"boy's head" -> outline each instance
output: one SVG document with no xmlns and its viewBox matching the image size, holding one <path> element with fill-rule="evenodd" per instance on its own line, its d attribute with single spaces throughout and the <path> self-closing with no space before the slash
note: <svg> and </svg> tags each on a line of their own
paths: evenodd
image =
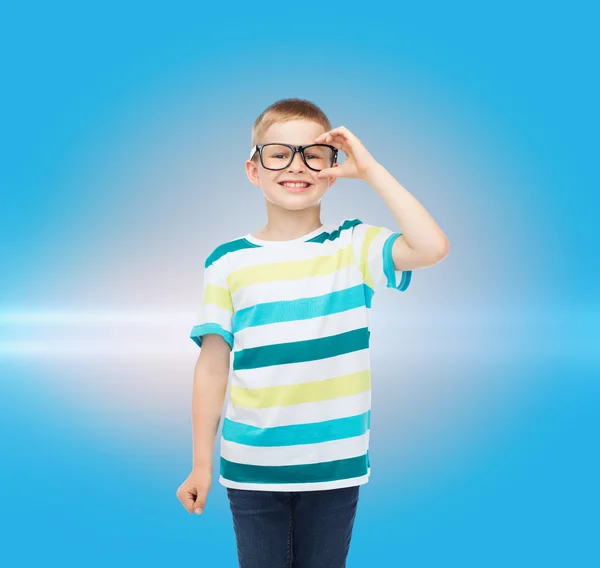
<svg viewBox="0 0 600 568">
<path fill-rule="evenodd" d="M 308 148 L 303 152 L 297 151 L 294 155 L 293 150 L 283 145 L 304 146 L 315 144 L 315 138 L 324 132 L 331 130 L 331 125 L 327 117 L 319 107 L 309 101 L 295 98 L 277 101 L 262 112 L 255 122 L 252 131 L 252 156 L 246 163 L 246 172 L 251 183 L 262 189 L 266 199 L 275 205 L 290 210 L 298 210 L 307 208 L 319 203 L 328 188 L 335 183 L 336 177 L 316 178 L 319 170 L 337 166 L 337 151 L 324 145 Z M 294 182 L 302 184 L 308 187 L 293 187 Z"/>
</svg>

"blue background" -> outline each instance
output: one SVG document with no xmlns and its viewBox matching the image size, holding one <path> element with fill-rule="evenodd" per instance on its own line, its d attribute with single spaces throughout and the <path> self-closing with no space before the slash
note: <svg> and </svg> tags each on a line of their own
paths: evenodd
<svg viewBox="0 0 600 568">
<path fill-rule="evenodd" d="M 283 97 L 302 97 L 319 104 L 335 126 L 343 125 L 359 136 L 371 153 L 427 208 L 452 242 L 449 256 L 437 266 L 415 271 L 408 292 L 382 291 L 373 303 L 371 478 L 362 493 L 347 565 L 498 567 L 600 565 L 598 546 L 600 387 L 600 261 L 596 223 L 599 208 L 597 46 L 591 4 L 526 2 L 393 4 L 195 3 L 5 3 L 0 9 L 0 46 L 3 88 L 0 93 L 0 424 L 2 557 L 6 566 L 163 566 L 190 562 L 203 566 L 236 566 L 235 540 L 225 489 L 214 480 L 203 515 L 188 515 L 174 494 L 191 469 L 191 388 L 197 349 L 188 336 L 201 295 L 203 261 L 216 245 L 265 225 L 264 198 L 243 173 L 253 122 L 266 106 Z M 323 200 L 323 222 L 354 218 L 395 229 L 395 221 L 377 194 L 364 182 L 340 179 Z"/>
</svg>

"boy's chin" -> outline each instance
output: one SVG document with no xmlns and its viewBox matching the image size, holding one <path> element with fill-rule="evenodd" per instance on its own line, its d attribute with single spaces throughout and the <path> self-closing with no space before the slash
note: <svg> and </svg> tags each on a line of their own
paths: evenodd
<svg viewBox="0 0 600 568">
<path fill-rule="evenodd" d="M 324 196 L 320 194 L 318 196 L 314 195 L 310 196 L 306 195 L 304 197 L 300 196 L 291 195 L 287 197 L 265 195 L 265 198 L 274 205 L 282 209 L 290 211 L 297 211 L 306 209 L 318 205 Z"/>
<path fill-rule="evenodd" d="M 280 184 L 276 184 L 271 193 L 281 196 L 289 196 L 293 198 L 302 198 L 309 195 L 324 194 L 328 188 L 327 180 L 320 180 L 316 183 L 311 183 L 311 185 L 306 188 L 293 190 L 285 187 Z"/>
</svg>

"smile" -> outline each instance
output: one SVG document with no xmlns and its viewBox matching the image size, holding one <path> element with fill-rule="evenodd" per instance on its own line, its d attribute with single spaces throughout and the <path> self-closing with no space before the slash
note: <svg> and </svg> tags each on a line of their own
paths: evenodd
<svg viewBox="0 0 600 568">
<path fill-rule="evenodd" d="M 288 189 L 295 191 L 301 191 L 309 188 L 312 184 L 311 184 L 307 182 L 290 182 L 284 181 L 286 182 L 280 182 L 279 184 Z"/>
<path fill-rule="evenodd" d="M 307 182 L 281 182 L 281 185 L 283 185 L 286 187 L 290 187 L 294 188 L 299 187 L 308 187 L 310 184 Z"/>
</svg>

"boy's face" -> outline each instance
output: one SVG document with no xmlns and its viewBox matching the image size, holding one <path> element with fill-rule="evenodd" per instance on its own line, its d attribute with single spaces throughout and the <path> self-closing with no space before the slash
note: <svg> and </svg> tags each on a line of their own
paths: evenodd
<svg viewBox="0 0 600 568">
<path fill-rule="evenodd" d="M 262 189 L 266 199 L 275 205 L 288 210 L 301 210 L 315 205 L 320 202 L 328 188 L 335 183 L 336 177 L 317 179 L 317 172 L 308 168 L 298 151 L 293 160 L 286 168 L 276 171 L 267 169 L 262 166 L 257 152 L 252 160 L 246 160 L 246 172 L 249 179 L 252 184 Z M 259 144 L 274 143 L 282 143 L 294 145 L 307 145 L 315 143 L 315 138 L 325 132 L 325 128 L 319 123 L 303 119 L 298 119 L 285 122 L 275 123 L 265 132 L 263 139 L 258 141 Z M 307 189 L 300 191 L 296 188 L 286 188 L 284 182 L 295 182 L 305 182 L 310 184 Z"/>
</svg>

